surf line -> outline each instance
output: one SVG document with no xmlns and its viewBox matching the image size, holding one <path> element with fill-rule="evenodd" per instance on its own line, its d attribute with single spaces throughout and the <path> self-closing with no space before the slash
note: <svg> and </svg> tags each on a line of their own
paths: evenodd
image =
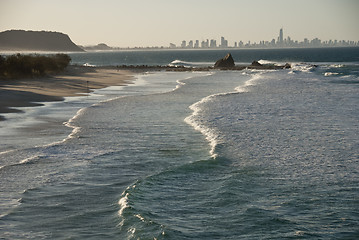
<svg viewBox="0 0 359 240">
<path fill-rule="evenodd" d="M 191 126 L 197 131 L 203 134 L 210 145 L 210 156 L 214 159 L 216 159 L 218 155 L 216 152 L 216 148 L 219 144 L 223 143 L 222 139 L 220 138 L 220 134 L 214 129 L 209 128 L 202 123 L 199 117 L 202 111 L 201 105 L 208 102 L 212 101 L 216 97 L 226 96 L 234 94 L 239 94 L 248 91 L 248 87 L 255 85 L 255 81 L 261 78 L 261 73 L 257 73 L 252 76 L 252 78 L 248 80 L 242 85 L 236 87 L 233 92 L 219 93 L 213 94 L 203 98 L 199 101 L 188 107 L 192 110 L 192 114 L 184 119 L 185 122 Z"/>
</svg>

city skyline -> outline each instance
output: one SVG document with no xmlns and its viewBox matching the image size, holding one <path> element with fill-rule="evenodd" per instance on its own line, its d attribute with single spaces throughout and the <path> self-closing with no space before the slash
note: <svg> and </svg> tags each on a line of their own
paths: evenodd
<svg viewBox="0 0 359 240">
<path fill-rule="evenodd" d="M 233 45 L 229 45 L 228 41 L 222 36 L 219 44 L 217 45 L 217 39 L 210 39 L 202 40 L 200 44 L 198 40 L 190 40 L 187 45 L 187 40 L 182 40 L 181 45 L 177 47 L 177 45 L 173 43 L 170 43 L 169 48 L 180 48 L 184 49 L 201 48 L 250 48 L 256 47 L 260 48 L 290 47 L 329 47 L 352 46 L 359 46 L 359 41 L 343 40 L 327 40 L 323 41 L 319 38 L 315 38 L 311 39 L 305 38 L 301 41 L 297 40 L 293 40 L 290 36 L 284 37 L 284 31 L 281 27 L 276 41 L 275 38 L 269 40 L 262 40 L 258 43 L 249 41 L 245 43 L 241 40 L 233 42 Z"/>
</svg>

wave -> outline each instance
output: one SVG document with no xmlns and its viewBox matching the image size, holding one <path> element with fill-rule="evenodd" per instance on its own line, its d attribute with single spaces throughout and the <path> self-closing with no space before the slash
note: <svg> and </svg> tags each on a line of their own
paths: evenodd
<svg viewBox="0 0 359 240">
<path fill-rule="evenodd" d="M 339 75 L 339 73 L 333 72 L 326 72 L 325 71 L 324 76 L 328 77 L 326 76 Z"/>
<path fill-rule="evenodd" d="M 201 132 L 206 138 L 210 145 L 210 154 L 213 159 L 216 159 L 218 155 L 216 152 L 216 149 L 218 145 L 222 144 L 222 140 L 219 133 L 216 130 L 206 126 L 206 124 L 201 121 L 199 117 L 202 111 L 201 105 L 202 105 L 211 101 L 215 98 L 222 96 L 224 96 L 246 92 L 248 91 L 248 87 L 255 85 L 255 82 L 260 79 L 263 72 L 253 74 L 253 77 L 247 81 L 242 85 L 235 88 L 233 92 L 221 93 L 213 94 L 203 98 L 199 101 L 188 107 L 192 110 L 192 114 L 184 119 L 185 122 L 193 127 L 197 131 Z"/>
<path fill-rule="evenodd" d="M 33 163 L 37 160 L 38 160 L 43 156 L 37 155 L 30 157 L 24 159 L 19 162 L 19 164 L 28 164 Z"/>
<path fill-rule="evenodd" d="M 258 72 L 252 76 L 252 78 L 245 82 L 244 85 L 236 87 L 235 90 L 236 92 L 240 93 L 245 92 L 249 92 L 248 87 L 255 85 L 255 82 L 260 79 L 262 78 L 262 74 L 265 72 Z"/>
<path fill-rule="evenodd" d="M 16 151 L 15 149 L 9 149 L 11 150 L 6 150 L 2 152 L 0 152 L 0 155 L 6 154 Z"/>
<path fill-rule="evenodd" d="M 86 64 L 83 64 L 83 66 L 88 67 L 96 67 L 96 65 L 88 63 L 84 63 Z"/>
<path fill-rule="evenodd" d="M 345 66 L 346 65 L 340 64 L 332 64 L 328 66 L 331 68 L 341 68 Z"/>
<path fill-rule="evenodd" d="M 184 119 L 185 122 L 190 125 L 197 131 L 201 132 L 206 138 L 206 139 L 210 144 L 211 149 L 210 152 L 211 157 L 215 159 L 218 156 L 215 152 L 216 146 L 220 143 L 219 138 L 219 136 L 214 130 L 207 127 L 203 124 L 201 124 L 197 117 L 200 113 L 202 110 L 200 107 L 200 105 L 206 102 L 211 101 L 209 100 L 215 96 L 211 95 L 194 104 L 189 107 L 193 112 L 192 115 L 189 116 Z"/>
<path fill-rule="evenodd" d="M 258 61 L 260 64 L 274 65 L 277 66 L 282 66 L 286 63 L 284 62 L 278 62 L 269 60 L 261 59 Z"/>
<path fill-rule="evenodd" d="M 131 190 L 132 191 L 136 188 L 136 184 L 139 182 L 137 180 L 135 183 L 127 187 L 125 191 L 121 194 L 121 197 L 118 202 L 119 208 L 118 212 L 118 216 L 119 216 L 121 220 L 119 224 L 119 227 L 121 227 L 123 226 L 126 219 L 125 214 L 124 216 L 124 211 L 130 207 L 129 202 L 129 198 Z"/>
<path fill-rule="evenodd" d="M 168 64 L 170 66 L 181 66 L 194 67 L 198 66 L 199 67 L 207 66 L 211 66 L 215 63 L 211 62 L 193 62 L 180 60 L 176 59 L 178 60 L 175 60 Z"/>
<path fill-rule="evenodd" d="M 82 109 L 78 110 L 76 114 L 66 122 L 63 123 L 66 127 L 71 128 L 73 129 L 69 135 L 65 138 L 59 141 L 53 142 L 52 143 L 41 146 L 36 146 L 39 147 L 49 147 L 57 145 L 65 142 L 71 139 L 75 138 L 76 135 L 80 132 L 81 128 L 81 127 L 74 125 L 74 121 L 82 115 L 83 113 L 88 107 L 84 107 L 86 108 L 80 108 Z"/>
<path fill-rule="evenodd" d="M 4 170 L 8 168 L 20 166 L 28 164 L 32 164 L 37 163 L 35 162 L 39 160 L 44 157 L 41 155 L 33 155 L 35 156 L 28 157 L 21 160 L 19 162 L 6 165 L 0 166 L 0 170 Z"/>
<path fill-rule="evenodd" d="M 308 73 L 314 71 L 318 66 L 318 65 L 307 63 L 291 63 L 292 66 L 289 72 L 287 73 L 291 74 L 303 72 Z"/>
</svg>

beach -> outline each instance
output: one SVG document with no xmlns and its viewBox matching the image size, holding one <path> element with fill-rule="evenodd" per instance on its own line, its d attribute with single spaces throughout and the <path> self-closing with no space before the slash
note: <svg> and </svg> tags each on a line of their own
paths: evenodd
<svg viewBox="0 0 359 240">
<path fill-rule="evenodd" d="M 129 70 L 120 70 L 109 67 L 97 67 L 69 66 L 64 72 L 58 75 L 38 78 L 22 79 L 5 79 L 0 80 L 0 120 L 6 119 L 1 114 L 3 113 L 22 112 L 15 107 L 24 107 L 39 106 L 43 102 L 60 101 L 64 99 L 64 97 L 81 96 L 88 94 L 94 89 L 104 88 L 110 86 L 122 86 L 132 83 L 133 75 Z"/>
</svg>

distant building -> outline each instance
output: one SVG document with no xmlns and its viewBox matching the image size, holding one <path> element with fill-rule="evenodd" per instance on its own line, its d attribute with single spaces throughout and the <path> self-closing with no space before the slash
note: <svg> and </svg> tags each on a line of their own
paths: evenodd
<svg viewBox="0 0 359 240">
<path fill-rule="evenodd" d="M 224 39 L 226 38 L 222 37 L 221 38 L 221 42 L 220 47 L 223 48 L 227 48 L 228 46 L 228 41 Z"/>
<path fill-rule="evenodd" d="M 281 27 L 279 34 L 277 43 L 280 45 L 284 44 L 283 43 L 283 30 Z"/>
<path fill-rule="evenodd" d="M 169 48 L 176 48 L 176 45 L 172 43 L 171 42 Z"/>
<path fill-rule="evenodd" d="M 216 48 L 217 46 L 216 40 L 212 39 L 211 38 L 210 44 L 210 48 Z"/>
<path fill-rule="evenodd" d="M 194 47 L 195 48 L 199 48 L 199 40 L 196 40 Z"/>
<path fill-rule="evenodd" d="M 181 44 L 181 48 L 186 48 L 186 44 L 187 45 L 185 40 L 183 40 Z"/>
<path fill-rule="evenodd" d="M 191 39 L 188 44 L 188 48 L 193 48 L 194 44 L 193 46 L 193 41 Z"/>
<path fill-rule="evenodd" d="M 206 41 L 202 41 L 201 44 L 201 48 L 208 48 L 209 46 L 209 40 L 207 39 Z"/>
</svg>

